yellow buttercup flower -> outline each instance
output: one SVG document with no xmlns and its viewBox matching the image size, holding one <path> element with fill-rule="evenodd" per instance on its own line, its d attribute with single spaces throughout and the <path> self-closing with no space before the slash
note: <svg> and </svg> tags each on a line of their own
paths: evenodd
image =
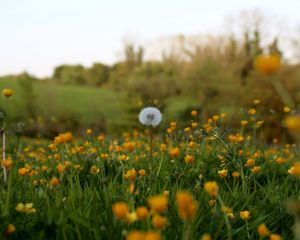
<svg viewBox="0 0 300 240">
<path fill-rule="evenodd" d="M 6 88 L 2 90 L 2 92 L 3 96 L 7 97 L 7 98 L 13 95 L 13 93 L 12 89 L 8 89 Z"/>
<path fill-rule="evenodd" d="M 116 218 L 121 219 L 125 219 L 127 216 L 129 212 L 129 208 L 127 204 L 124 202 L 118 202 L 114 204 L 113 203 L 112 210 Z"/>
<path fill-rule="evenodd" d="M 250 212 L 246 210 L 245 211 L 241 211 L 240 213 L 240 217 L 245 220 L 249 219 L 251 216 L 250 217 Z"/>
<path fill-rule="evenodd" d="M 194 201 L 191 195 L 187 192 L 183 191 L 180 191 L 176 193 L 176 201 L 178 209 L 179 215 L 182 220 L 189 221 L 193 220 L 195 216 L 197 213 L 198 204 Z"/>
<path fill-rule="evenodd" d="M 152 218 L 151 222 L 154 227 L 158 229 L 162 229 L 166 226 L 167 222 L 167 219 L 164 217 L 157 214 L 155 214 Z"/>
<path fill-rule="evenodd" d="M 218 184 L 214 181 L 208 181 L 210 182 L 206 182 L 204 185 L 204 188 L 207 193 L 213 197 L 216 197 L 218 195 L 218 191 L 219 189 Z"/>
<path fill-rule="evenodd" d="M 288 129 L 291 133 L 298 134 L 300 133 L 300 114 L 296 115 L 292 115 L 288 116 L 285 120 L 285 124 Z"/>
<path fill-rule="evenodd" d="M 279 69 L 281 65 L 281 60 L 279 55 L 275 54 L 271 55 L 262 55 L 257 57 L 255 61 L 255 67 L 257 71 L 265 75 L 270 75 L 276 73 Z"/>
<path fill-rule="evenodd" d="M 262 237 L 265 237 L 270 235 L 270 232 L 266 225 L 263 223 L 259 225 L 257 229 L 258 234 Z"/>
<path fill-rule="evenodd" d="M 148 204 L 151 209 L 154 213 L 159 213 L 157 214 L 164 212 L 168 207 L 168 200 L 165 196 L 159 195 L 155 195 L 157 196 L 153 196 L 148 199 Z"/>
</svg>

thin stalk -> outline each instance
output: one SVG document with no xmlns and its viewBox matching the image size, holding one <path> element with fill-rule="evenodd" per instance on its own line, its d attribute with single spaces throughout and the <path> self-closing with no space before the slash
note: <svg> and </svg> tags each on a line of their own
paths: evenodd
<svg viewBox="0 0 300 240">
<path fill-rule="evenodd" d="M 250 240 L 249 228 L 247 218 L 246 221 L 247 235 L 248 239 Z"/>
<path fill-rule="evenodd" d="M 6 130 L 2 129 L 2 136 L 3 140 L 2 145 L 2 149 L 3 165 L 4 181 L 5 183 L 7 180 L 7 176 L 6 161 L 6 146 L 5 131 Z"/>
<path fill-rule="evenodd" d="M 283 103 L 287 106 L 293 109 L 295 108 L 295 104 L 292 99 L 288 92 L 283 85 L 282 82 L 279 81 L 279 79 L 274 78 L 272 82 Z"/>
<path fill-rule="evenodd" d="M 154 129 L 150 128 L 150 160 L 152 163 L 153 159 L 153 130 Z"/>
<path fill-rule="evenodd" d="M 226 224 L 228 239 L 228 240 L 232 240 L 232 229 L 229 219 L 227 215 L 227 213 L 222 214 L 224 215 L 224 219 Z M 225 208 L 225 206 L 220 196 L 218 194 L 218 197 L 217 197 L 221 205 L 221 209 L 224 208 Z"/>
<path fill-rule="evenodd" d="M 163 152 L 159 165 L 158 170 L 156 175 L 156 179 L 158 177 L 162 166 L 162 163 L 164 159 L 165 154 Z"/>
</svg>

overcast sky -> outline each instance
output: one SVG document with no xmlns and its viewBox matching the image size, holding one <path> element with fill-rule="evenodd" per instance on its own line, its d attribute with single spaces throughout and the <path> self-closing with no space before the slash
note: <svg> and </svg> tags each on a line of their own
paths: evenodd
<svg viewBox="0 0 300 240">
<path fill-rule="evenodd" d="M 275 16 L 292 26 L 300 26 L 300 0 L 147 0 L 25 0 L 0 0 L 0 75 L 9 74 L 15 74 L 26 70 L 33 74 L 42 77 L 52 74 L 53 68 L 60 64 L 67 63 L 71 64 L 78 63 L 88 66 L 97 61 L 111 64 L 120 58 L 124 38 L 132 38 L 142 42 L 153 41 L 162 37 L 180 34 L 192 34 L 221 31 L 224 26 L 224 18 L 230 16 L 236 16 L 243 10 L 251 10 L 256 9 L 270 17 Z"/>
</svg>

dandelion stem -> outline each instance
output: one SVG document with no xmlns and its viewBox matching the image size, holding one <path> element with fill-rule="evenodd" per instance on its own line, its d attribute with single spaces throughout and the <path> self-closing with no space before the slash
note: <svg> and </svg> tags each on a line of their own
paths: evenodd
<svg viewBox="0 0 300 240">
<path fill-rule="evenodd" d="M 150 160 L 152 163 L 153 157 L 153 129 L 151 126 L 150 131 Z"/>
</svg>

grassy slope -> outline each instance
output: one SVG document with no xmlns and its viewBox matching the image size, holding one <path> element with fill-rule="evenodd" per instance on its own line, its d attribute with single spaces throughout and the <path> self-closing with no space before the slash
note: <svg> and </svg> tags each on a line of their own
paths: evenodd
<svg viewBox="0 0 300 240">
<path fill-rule="evenodd" d="M 65 118 L 74 117 L 86 125 L 94 125 L 98 123 L 102 125 L 107 124 L 106 119 L 109 119 L 108 129 L 118 126 L 123 126 L 127 123 L 122 120 L 129 118 L 126 115 L 128 111 L 128 104 L 126 104 L 126 98 L 124 95 L 107 88 L 97 88 L 78 86 L 64 86 L 49 82 L 41 82 L 34 82 L 34 98 L 33 98 L 35 109 L 37 109 L 37 115 L 48 116 L 55 118 L 59 116 L 64 116 Z M 12 88 L 14 92 L 10 105 L 15 107 L 10 109 L 10 113 L 13 117 L 18 113 L 25 113 L 26 95 L 17 80 L 6 78 L 0 78 L 0 89 L 7 88 Z M 1 98 L 0 103 L 1 108 L 5 107 L 7 99 Z"/>
</svg>

